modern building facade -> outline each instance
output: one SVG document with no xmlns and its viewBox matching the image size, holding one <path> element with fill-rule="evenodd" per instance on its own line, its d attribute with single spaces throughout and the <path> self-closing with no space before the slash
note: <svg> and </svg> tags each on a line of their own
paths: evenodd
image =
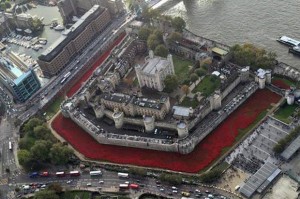
<svg viewBox="0 0 300 199">
<path fill-rule="evenodd" d="M 21 102 L 24 102 L 29 98 L 37 91 L 38 91 L 41 86 L 41 85 L 35 73 L 32 69 L 28 69 L 24 63 L 15 55 L 12 53 L 4 51 L 6 52 L 1 52 L 0 57 L 0 80 L 3 85 L 11 92 L 15 99 Z"/>
<path fill-rule="evenodd" d="M 73 25 L 68 29 L 63 32 L 61 37 L 59 38 L 40 55 L 38 61 L 37 61 L 45 77 L 51 77 L 58 74 L 72 58 L 74 58 L 81 50 L 87 46 L 89 42 L 107 26 L 111 19 L 110 15 L 107 9 L 103 8 L 98 5 L 95 5 L 87 12 Z"/>
<path fill-rule="evenodd" d="M 138 77 L 139 86 L 142 87 L 146 86 L 146 87 L 154 89 L 162 92 L 165 86 L 164 83 L 164 79 L 165 79 L 167 75 L 173 75 L 175 74 L 173 62 L 171 53 L 168 55 L 167 59 L 158 56 L 154 56 L 153 50 L 152 52 L 150 49 L 149 56 L 150 57 L 146 57 L 145 62 L 143 66 L 137 65 L 135 68 L 137 79 Z"/>
</svg>

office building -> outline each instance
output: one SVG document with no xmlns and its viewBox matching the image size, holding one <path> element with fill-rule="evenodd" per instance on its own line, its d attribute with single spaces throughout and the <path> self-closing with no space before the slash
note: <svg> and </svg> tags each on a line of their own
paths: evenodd
<svg viewBox="0 0 300 199">
<path fill-rule="evenodd" d="M 37 91 L 38 91 L 41 85 L 33 69 L 28 69 L 25 63 L 20 59 L 14 53 L 6 51 L 7 50 L 2 50 L 0 57 L 0 82 L 9 90 L 16 100 L 21 101 L 19 102 L 24 102 L 28 99 Z"/>
<path fill-rule="evenodd" d="M 63 32 L 60 38 L 59 38 L 40 55 L 38 61 L 37 61 L 45 77 L 51 77 L 60 73 L 61 70 L 80 52 L 95 38 L 95 36 L 99 34 L 107 26 L 111 19 L 108 10 L 99 6 L 100 5 L 95 5 L 87 12 L 73 25 L 68 29 Z"/>
</svg>

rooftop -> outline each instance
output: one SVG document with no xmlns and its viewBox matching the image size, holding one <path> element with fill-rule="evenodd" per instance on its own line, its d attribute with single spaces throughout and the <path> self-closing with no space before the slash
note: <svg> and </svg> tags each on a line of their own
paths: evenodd
<svg viewBox="0 0 300 199">
<path fill-rule="evenodd" d="M 111 94 L 107 93 L 105 93 L 101 95 L 101 98 L 110 101 L 112 101 L 120 103 L 124 103 L 126 104 L 131 103 L 137 106 L 143 107 L 156 109 L 160 110 L 164 102 L 165 103 L 167 99 L 167 97 L 161 97 L 161 99 L 157 100 L 156 99 L 142 98 L 134 96 L 134 95 L 132 96 L 120 93 L 115 93 Z"/>
<path fill-rule="evenodd" d="M 100 10 L 100 6 L 98 5 L 94 5 L 91 9 L 84 14 L 79 20 L 68 29 L 64 31 L 60 37 L 42 53 L 39 59 L 45 61 L 51 61 L 62 49 L 64 47 L 73 39 L 77 37 L 78 33 L 79 33 L 89 24 L 92 19 L 93 16 L 97 16 L 99 14 Z"/>
<path fill-rule="evenodd" d="M 145 64 L 142 69 L 143 72 L 147 74 L 153 75 L 162 70 L 169 64 L 170 64 L 169 61 L 163 58 L 159 57 L 153 57 L 155 58 L 151 58 L 147 59 Z"/>
</svg>

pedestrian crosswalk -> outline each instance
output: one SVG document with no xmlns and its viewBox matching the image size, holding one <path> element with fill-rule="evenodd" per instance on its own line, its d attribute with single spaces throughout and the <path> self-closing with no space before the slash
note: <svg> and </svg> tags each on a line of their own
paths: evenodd
<svg viewBox="0 0 300 199">
<path fill-rule="evenodd" d="M 4 178 L 0 180 L 0 185 L 6 185 L 8 182 L 8 178 Z"/>
</svg>

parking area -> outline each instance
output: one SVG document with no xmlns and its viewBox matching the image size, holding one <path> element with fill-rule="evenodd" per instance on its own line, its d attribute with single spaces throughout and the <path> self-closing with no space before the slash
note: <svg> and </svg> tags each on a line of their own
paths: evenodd
<svg viewBox="0 0 300 199">
<path fill-rule="evenodd" d="M 268 117 L 265 121 L 258 126 L 251 135 L 238 146 L 226 159 L 227 162 L 241 169 L 250 173 L 255 173 L 266 160 L 276 164 L 279 161 L 273 157 L 273 148 L 277 143 L 281 139 L 290 133 L 293 127 L 287 125 L 272 117 Z"/>
</svg>

